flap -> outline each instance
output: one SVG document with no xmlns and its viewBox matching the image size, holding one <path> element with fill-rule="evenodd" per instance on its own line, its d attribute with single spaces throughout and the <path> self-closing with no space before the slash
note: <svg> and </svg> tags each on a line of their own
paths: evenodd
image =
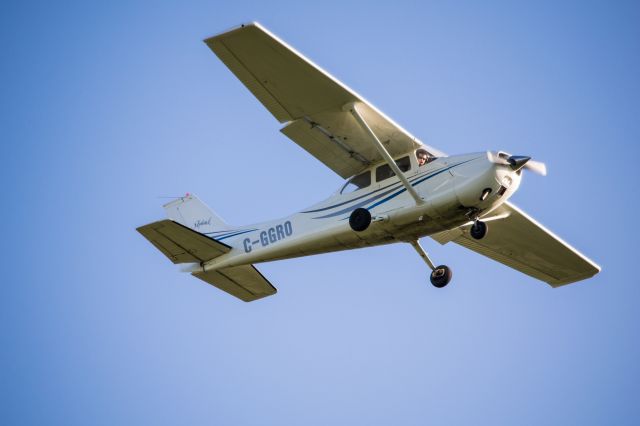
<svg viewBox="0 0 640 426">
<path fill-rule="evenodd" d="M 221 255 L 231 250 L 226 244 L 219 242 L 171 220 L 166 219 L 139 227 L 137 230 L 175 264 L 182 263 L 198 263 L 212 259 Z"/>
</svg>

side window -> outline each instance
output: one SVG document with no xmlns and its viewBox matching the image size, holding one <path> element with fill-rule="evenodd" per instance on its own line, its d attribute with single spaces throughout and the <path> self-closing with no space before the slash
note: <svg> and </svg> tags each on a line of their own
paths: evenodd
<svg viewBox="0 0 640 426">
<path fill-rule="evenodd" d="M 407 156 L 396 160 L 396 163 L 401 171 L 403 172 L 407 172 L 411 167 L 411 163 L 410 158 L 411 157 Z"/>
<path fill-rule="evenodd" d="M 393 172 L 388 164 L 383 165 L 376 168 L 376 181 L 379 182 L 383 180 L 387 179 L 395 175 L 395 173 Z"/>
<path fill-rule="evenodd" d="M 387 179 L 395 175 L 395 174 L 391 168 L 387 163 L 376 168 L 376 181 L 379 182 L 383 180 Z M 411 169 L 411 162 L 409 156 L 405 156 L 395 161 L 401 171 L 405 172 Z"/>
<path fill-rule="evenodd" d="M 357 175 L 352 178 L 345 184 L 340 192 L 342 194 L 350 193 L 359 189 L 367 187 L 371 184 L 371 174 L 369 170 L 364 173 Z"/>
</svg>

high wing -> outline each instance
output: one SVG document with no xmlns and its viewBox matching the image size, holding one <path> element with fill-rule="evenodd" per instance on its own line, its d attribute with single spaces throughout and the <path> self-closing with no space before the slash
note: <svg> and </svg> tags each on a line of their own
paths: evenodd
<svg viewBox="0 0 640 426">
<path fill-rule="evenodd" d="M 490 222 L 490 230 L 485 237 L 480 240 L 473 239 L 468 233 L 458 229 L 437 234 L 431 237 L 442 244 L 450 241 L 454 242 L 549 284 L 553 287 L 558 287 L 591 277 L 600 271 L 600 267 L 581 253 L 548 230 L 511 203 L 507 202 L 490 214 L 490 216 L 508 216 L 501 219 Z"/>
<path fill-rule="evenodd" d="M 346 178 L 383 159 L 362 128 L 345 108 L 348 104 L 355 103 L 363 117 L 385 146 L 390 155 L 394 157 L 422 147 L 435 156 L 443 156 L 443 153 L 422 143 L 353 91 L 265 29 L 257 23 L 249 23 L 205 40 L 205 42 L 236 76 L 281 123 L 287 123 L 280 131 L 287 136 L 342 177 Z"/>
</svg>

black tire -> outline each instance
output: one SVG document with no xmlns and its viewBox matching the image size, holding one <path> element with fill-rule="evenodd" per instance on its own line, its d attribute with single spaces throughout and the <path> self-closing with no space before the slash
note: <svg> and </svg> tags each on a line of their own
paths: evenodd
<svg viewBox="0 0 640 426">
<path fill-rule="evenodd" d="M 371 214 L 367 209 L 363 208 L 356 208 L 352 213 L 349 219 L 349 223 L 352 229 L 357 232 L 361 232 L 367 229 L 372 221 Z"/>
<path fill-rule="evenodd" d="M 450 282 L 452 278 L 452 271 L 448 266 L 444 265 L 440 265 L 435 268 L 432 272 L 430 276 L 430 280 L 433 286 L 437 288 L 442 288 L 446 286 Z"/>
<path fill-rule="evenodd" d="M 470 230 L 470 233 L 473 238 L 479 240 L 485 237 L 488 231 L 488 227 L 486 223 L 481 221 L 476 221 L 472 226 Z"/>
</svg>

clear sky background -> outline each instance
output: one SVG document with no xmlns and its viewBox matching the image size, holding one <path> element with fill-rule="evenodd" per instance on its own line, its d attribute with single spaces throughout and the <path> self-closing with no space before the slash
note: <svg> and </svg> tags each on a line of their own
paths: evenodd
<svg viewBox="0 0 640 426">
<path fill-rule="evenodd" d="M 2 209 L 2 293 L 0 299 L 0 423 L 4 424 L 411 425 L 436 424 L 638 424 L 640 417 L 639 287 L 637 233 L 640 106 L 640 7 L 636 1 L 514 2 L 245 2 L 4 2 L 0 10 L 0 101 Z M 135 227 L 164 217 L 163 198 L 194 192 L 230 223 L 240 225 L 289 214 L 328 196 L 342 183 L 340 178 L 278 132 L 280 126 L 202 42 L 205 37 L 255 19 L 358 92 L 424 142 L 452 154 L 498 148 L 547 162 L 549 176 L 526 175 L 513 202 L 600 264 L 604 271 L 592 279 L 557 290 L 463 248 L 422 240 L 435 262 L 451 265 L 455 280 L 442 291 L 429 285 L 427 268 L 409 245 L 397 245 L 262 264 L 259 268 L 279 289 L 277 296 L 246 304 L 180 271 L 135 231 Z"/>
</svg>

